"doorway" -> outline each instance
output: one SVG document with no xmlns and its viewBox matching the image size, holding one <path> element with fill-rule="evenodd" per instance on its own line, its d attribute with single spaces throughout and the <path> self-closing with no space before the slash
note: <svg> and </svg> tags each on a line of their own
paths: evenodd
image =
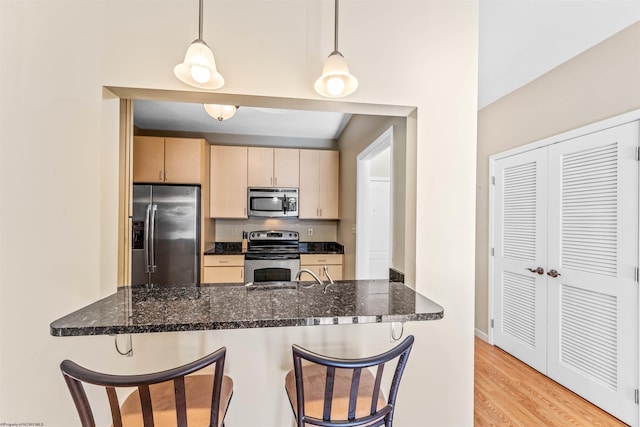
<svg viewBox="0 0 640 427">
<path fill-rule="evenodd" d="M 391 202 L 392 198 L 393 132 L 393 126 L 391 126 L 362 151 L 357 157 L 356 244 L 356 279 L 360 280 L 373 279 L 388 279 L 391 264 L 392 216 Z"/>
</svg>

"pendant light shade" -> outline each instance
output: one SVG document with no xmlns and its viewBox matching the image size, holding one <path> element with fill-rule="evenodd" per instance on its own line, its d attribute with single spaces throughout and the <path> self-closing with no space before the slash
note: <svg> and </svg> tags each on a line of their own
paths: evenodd
<svg viewBox="0 0 640 427">
<path fill-rule="evenodd" d="M 329 56 L 325 62 L 322 75 L 316 81 L 314 85 L 315 91 L 319 94 L 326 97 L 343 97 L 351 94 L 358 88 L 358 81 L 349 71 L 347 63 L 344 57 L 338 50 L 338 23 L 339 7 L 338 0 L 335 0 L 334 13 L 334 50 Z"/>
<path fill-rule="evenodd" d="M 184 61 L 174 67 L 174 73 L 178 79 L 187 84 L 202 89 L 218 89 L 224 85 L 224 79 L 221 74 L 217 71 L 215 60 L 211 50 L 202 38 L 203 6 L 203 0 L 199 0 L 199 28 L 198 39 L 194 40 L 189 47 L 185 55 Z"/>
<path fill-rule="evenodd" d="M 328 58 L 324 64 L 322 76 L 315 81 L 314 88 L 318 94 L 327 97 L 340 97 L 349 95 L 357 89 L 358 85 L 357 79 L 349 73 L 348 65 L 342 54 L 335 50 Z"/>
<path fill-rule="evenodd" d="M 204 104 L 204 108 L 207 113 L 212 117 L 220 121 L 226 120 L 233 117 L 239 107 L 230 105 L 210 104 Z"/>
<path fill-rule="evenodd" d="M 214 57 L 212 52 L 206 43 L 200 39 L 196 39 L 189 47 L 185 56 L 183 63 L 176 65 L 174 69 L 174 74 L 183 82 L 192 86 L 204 89 L 218 89 L 224 85 L 224 79 L 221 74 L 217 71 Z"/>
</svg>

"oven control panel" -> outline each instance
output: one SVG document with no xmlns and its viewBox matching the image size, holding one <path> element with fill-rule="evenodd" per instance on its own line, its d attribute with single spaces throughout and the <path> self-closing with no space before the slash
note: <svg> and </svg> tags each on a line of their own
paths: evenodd
<svg viewBox="0 0 640 427">
<path fill-rule="evenodd" d="M 299 233 L 295 231 L 286 231 L 268 230 L 263 231 L 253 231 L 249 233 L 249 240 L 255 241 L 258 240 L 295 240 L 295 241 L 299 240 Z"/>
</svg>

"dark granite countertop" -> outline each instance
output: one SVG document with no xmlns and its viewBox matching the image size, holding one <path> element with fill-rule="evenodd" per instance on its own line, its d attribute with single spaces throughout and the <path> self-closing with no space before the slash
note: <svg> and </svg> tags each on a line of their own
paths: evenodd
<svg viewBox="0 0 640 427">
<path fill-rule="evenodd" d="M 342 244 L 335 242 L 299 242 L 300 254 L 344 254 L 344 247 Z M 204 255 L 243 255 L 241 242 L 215 242 L 212 246 L 205 250 Z"/>
<path fill-rule="evenodd" d="M 300 254 L 344 254 L 344 247 L 342 244 L 335 242 L 300 242 L 299 244 Z"/>
<path fill-rule="evenodd" d="M 111 295 L 52 322 L 50 326 L 50 333 L 54 336 L 73 336 L 249 328 L 418 321 L 437 320 L 444 317 L 444 308 L 401 283 L 384 280 L 361 280 L 357 281 L 337 281 L 323 292 L 323 287 L 317 284 L 307 288 L 312 282 L 275 282 L 269 285 L 247 287 L 242 284 L 224 284 L 161 288 L 148 290 L 143 287 L 123 287 Z"/>
<path fill-rule="evenodd" d="M 213 247 L 211 247 L 205 250 L 204 255 L 243 255 L 241 242 L 216 242 Z"/>
</svg>

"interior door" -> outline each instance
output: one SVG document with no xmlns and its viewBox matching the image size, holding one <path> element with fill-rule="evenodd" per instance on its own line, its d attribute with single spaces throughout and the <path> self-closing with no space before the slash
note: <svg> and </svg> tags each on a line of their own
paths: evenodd
<svg viewBox="0 0 640 427">
<path fill-rule="evenodd" d="M 637 407 L 634 402 L 638 379 L 637 329 L 638 289 L 635 279 L 635 269 L 638 264 L 638 163 L 635 159 L 635 150 L 638 143 L 638 122 L 634 122 L 549 146 L 549 164 L 548 267 L 559 272 L 559 277 L 548 276 L 549 307 L 548 338 L 548 376 L 629 424 L 637 425 Z"/>
<path fill-rule="evenodd" d="M 388 279 L 389 275 L 390 259 L 389 255 L 390 241 L 390 180 L 383 178 L 371 178 L 369 182 L 369 217 L 368 232 L 370 233 L 369 244 L 369 275 L 368 279 Z"/>
<path fill-rule="evenodd" d="M 494 344 L 498 346 L 541 372 L 546 372 L 546 323 L 547 288 L 545 271 L 546 267 L 547 189 L 547 165 L 546 150 L 535 150 L 495 161 L 494 215 L 494 253 L 493 276 Z"/>
</svg>

